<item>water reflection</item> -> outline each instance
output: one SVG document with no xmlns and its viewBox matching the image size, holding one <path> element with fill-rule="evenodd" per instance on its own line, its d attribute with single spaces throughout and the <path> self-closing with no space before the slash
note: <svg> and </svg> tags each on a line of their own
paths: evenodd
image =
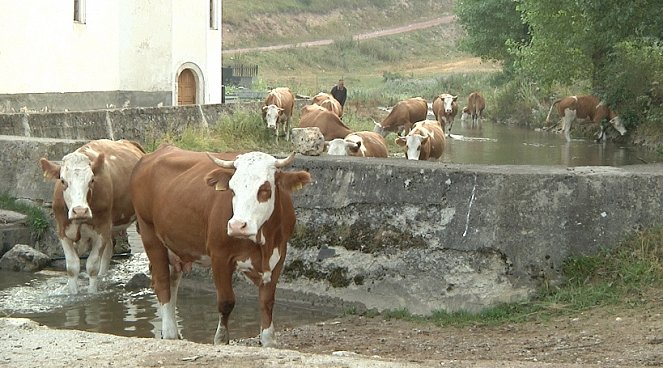
<svg viewBox="0 0 663 368">
<path fill-rule="evenodd" d="M 543 165 L 580 166 L 620 166 L 645 163 L 662 162 L 663 158 L 655 153 L 641 147 L 628 146 L 611 143 L 595 143 L 595 141 L 575 139 L 570 142 L 566 142 L 562 135 L 549 132 L 536 131 L 529 129 L 507 126 L 484 121 L 480 130 L 476 129 L 472 130 L 463 128 L 461 124 L 454 126 L 454 133 L 448 141 L 441 161 L 449 163 L 471 164 L 512 165 Z"/>
</svg>

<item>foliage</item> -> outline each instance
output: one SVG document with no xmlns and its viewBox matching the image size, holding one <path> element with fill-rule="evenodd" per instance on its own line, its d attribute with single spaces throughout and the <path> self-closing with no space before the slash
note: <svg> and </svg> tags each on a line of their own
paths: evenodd
<svg viewBox="0 0 663 368">
<path fill-rule="evenodd" d="M 41 239 L 50 226 L 50 221 L 48 215 L 40 208 L 36 206 L 28 204 L 24 202 L 18 201 L 14 198 L 6 194 L 0 194 L 0 208 L 21 213 L 27 215 L 26 222 L 35 238 L 36 240 Z"/>
</svg>

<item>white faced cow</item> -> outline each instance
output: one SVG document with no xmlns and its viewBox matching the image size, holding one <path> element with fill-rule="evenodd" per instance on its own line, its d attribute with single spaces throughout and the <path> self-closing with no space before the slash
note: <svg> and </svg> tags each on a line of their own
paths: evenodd
<svg viewBox="0 0 663 368">
<path fill-rule="evenodd" d="M 288 87 L 279 87 L 271 90 L 268 94 L 263 104 L 262 111 L 262 117 L 268 128 L 274 132 L 276 136 L 276 143 L 279 139 L 280 131 L 282 129 L 287 141 L 290 140 L 290 122 L 294 109 L 294 103 L 295 99 L 294 95 Z"/>
<path fill-rule="evenodd" d="M 137 143 L 125 140 L 113 141 L 104 139 L 90 142 L 64 157 L 61 164 L 41 158 L 40 164 L 45 176 L 57 180 L 54 189 L 52 209 L 57 225 L 58 235 L 64 251 L 68 276 L 68 288 L 71 294 L 79 293 L 77 281 L 80 269 L 79 255 L 89 250 L 86 268 L 89 279 L 89 293 L 97 292 L 97 277 L 104 274 L 108 269 L 113 250 L 112 237 L 113 230 L 118 231 L 126 229 L 135 219 L 129 188 L 129 178 L 135 165 L 144 154 L 144 150 Z"/>
<path fill-rule="evenodd" d="M 347 135 L 344 139 L 338 138 L 326 143 L 328 149 L 327 151 L 329 155 L 344 156 L 369 157 L 388 157 L 388 148 L 384 139 L 381 134 L 370 131 L 359 131 Z"/>
<path fill-rule="evenodd" d="M 582 96 L 568 96 L 554 101 L 546 118 L 546 122 L 549 126 L 551 113 L 555 106 L 557 106 L 557 111 L 563 122 L 563 130 L 567 141 L 571 140 L 570 134 L 571 126 L 574 121 L 585 122 L 592 122 L 600 126 L 600 130 L 597 137 L 597 141 L 605 139 L 605 130 L 602 124 L 603 119 L 607 119 L 612 126 L 623 136 L 627 131 L 621 121 L 620 117 L 604 103 L 600 101 L 596 96 L 590 95 L 584 95 Z"/>
<path fill-rule="evenodd" d="M 446 140 L 444 132 L 437 121 L 427 120 L 418 122 L 413 126 L 411 131 L 405 136 L 396 138 L 394 143 L 406 149 L 405 155 L 408 160 L 423 160 L 438 159 L 442 156 L 445 146 Z"/>
<path fill-rule="evenodd" d="M 442 93 L 434 98 L 432 105 L 432 107 L 435 117 L 447 136 L 449 136 L 453 125 L 454 119 L 458 112 L 458 108 L 457 97 L 447 93 Z"/>
<path fill-rule="evenodd" d="M 294 153 L 284 160 L 259 152 L 240 154 L 208 154 L 182 150 L 172 146 L 163 146 L 143 158 L 136 166 L 131 178 L 131 188 L 140 234 L 150 263 L 153 286 L 159 301 L 162 321 L 161 335 L 167 339 L 177 339 L 179 335 L 176 315 L 177 293 L 183 271 L 190 270 L 194 262 L 211 267 L 217 292 L 218 325 L 214 339 L 214 344 L 229 343 L 228 321 L 235 304 L 232 277 L 235 271 L 241 272 L 259 287 L 260 319 L 260 340 L 263 346 L 274 346 L 275 338 L 272 316 L 276 286 L 286 257 L 287 243 L 294 230 L 296 220 L 290 192 L 312 181 L 307 171 L 286 172 L 280 170 L 294 161 Z"/>
</svg>

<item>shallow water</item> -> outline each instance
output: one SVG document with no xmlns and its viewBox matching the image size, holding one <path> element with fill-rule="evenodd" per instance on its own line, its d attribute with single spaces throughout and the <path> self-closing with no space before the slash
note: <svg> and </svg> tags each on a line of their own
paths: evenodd
<svg viewBox="0 0 663 368">
<path fill-rule="evenodd" d="M 35 273 L 0 271 L 0 316 L 26 317 L 53 328 L 74 329 L 134 337 L 160 337 L 160 319 L 158 315 L 158 301 L 150 288 L 134 291 L 125 290 L 124 285 L 135 274 L 148 272 L 148 261 L 141 244 L 136 244 L 137 235 L 130 231 L 130 242 L 134 253 L 128 257 L 113 259 L 109 273 L 100 282 L 98 294 L 87 294 L 87 278 L 83 274 L 79 278 L 79 295 L 68 295 L 66 271 L 50 269 Z M 185 276 L 180 287 L 178 297 L 178 321 L 183 338 L 187 340 L 204 343 L 212 343 L 218 322 L 215 291 L 211 280 L 202 281 L 189 279 Z M 256 286 L 248 285 L 235 289 L 237 300 L 229 321 L 230 339 L 257 337 L 259 333 L 259 309 Z M 280 300 L 277 292 L 273 317 L 276 330 L 327 320 L 337 315 L 340 311 L 323 307 L 311 307 L 307 304 Z"/>
</svg>

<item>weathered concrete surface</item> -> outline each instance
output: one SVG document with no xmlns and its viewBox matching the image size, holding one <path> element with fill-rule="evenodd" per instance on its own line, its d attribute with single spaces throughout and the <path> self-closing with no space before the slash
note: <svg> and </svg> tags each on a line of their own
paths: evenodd
<svg viewBox="0 0 663 368">
<path fill-rule="evenodd" d="M 23 109 L 30 111 L 77 111 L 82 110 L 105 109 L 113 106 L 117 107 L 156 106 L 169 106 L 172 101 L 172 93 L 168 91 L 149 92 L 141 91 L 86 91 L 82 92 L 48 93 L 0 94 L 0 112 L 5 113 L 19 112 Z"/>
<path fill-rule="evenodd" d="M 563 168 L 557 167 L 452 165 L 435 162 L 411 162 L 400 159 L 317 158 L 300 156 L 294 166 L 310 170 L 315 182 L 294 196 L 298 219 L 297 232 L 291 242 L 284 280 L 290 278 L 285 287 L 300 291 L 339 297 L 380 309 L 406 307 L 412 312 L 426 314 L 439 309 L 477 311 L 490 305 L 524 298 L 542 282 L 559 280 L 562 263 L 571 255 L 591 254 L 604 247 L 613 247 L 633 229 L 663 222 L 663 192 L 654 188 L 663 188 L 663 165 Z"/>
</svg>

